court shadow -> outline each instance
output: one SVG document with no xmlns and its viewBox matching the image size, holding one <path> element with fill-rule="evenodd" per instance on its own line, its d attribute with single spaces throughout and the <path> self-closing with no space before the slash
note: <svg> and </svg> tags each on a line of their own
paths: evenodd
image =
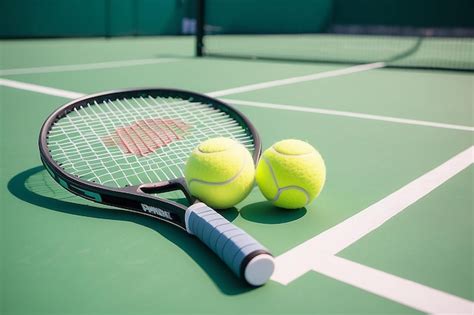
<svg viewBox="0 0 474 315">
<path fill-rule="evenodd" d="M 116 208 L 92 203 L 76 196 L 63 189 L 53 180 L 41 165 L 24 171 L 14 176 L 8 183 L 8 191 L 21 200 L 26 202 L 52 211 L 56 211 L 73 215 L 92 217 L 98 219 L 128 221 L 145 226 L 157 232 L 168 240 L 176 245 L 189 255 L 210 277 L 223 294 L 230 295 L 237 295 L 255 289 L 236 277 L 224 263 L 203 244 L 199 240 L 176 227 L 158 220 L 152 220 L 148 217 L 120 210 Z M 230 221 L 234 220 L 238 215 L 237 209 L 233 208 L 220 213 Z"/>
<path fill-rule="evenodd" d="M 280 224 L 289 222 L 297 220 L 305 215 L 307 211 L 306 208 L 295 209 L 293 210 L 283 209 L 276 207 L 267 201 L 263 201 L 247 205 L 240 210 L 240 214 L 244 219 L 255 222 L 267 224 Z"/>
</svg>

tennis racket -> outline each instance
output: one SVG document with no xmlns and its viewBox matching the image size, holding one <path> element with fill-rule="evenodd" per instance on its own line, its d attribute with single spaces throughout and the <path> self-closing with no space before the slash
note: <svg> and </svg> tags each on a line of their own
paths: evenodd
<svg viewBox="0 0 474 315">
<path fill-rule="evenodd" d="M 188 156 L 196 145 L 209 138 L 220 136 L 233 138 L 243 144 L 252 154 L 256 163 L 261 152 L 261 144 L 257 131 L 243 114 L 221 101 L 202 95 L 186 91 L 167 89 L 130 89 L 107 92 L 84 97 L 73 101 L 56 110 L 45 122 L 40 132 L 39 147 L 42 162 L 52 177 L 64 188 L 77 195 L 96 202 L 113 206 L 159 219 L 179 227 L 198 238 L 223 260 L 235 274 L 255 286 L 263 285 L 270 277 L 274 269 L 273 257 L 266 248 L 245 232 L 232 224 L 218 213 L 192 196 L 189 192 L 183 177 L 183 170 Z M 175 190 L 182 191 L 191 207 L 178 202 L 156 195 Z"/>
</svg>

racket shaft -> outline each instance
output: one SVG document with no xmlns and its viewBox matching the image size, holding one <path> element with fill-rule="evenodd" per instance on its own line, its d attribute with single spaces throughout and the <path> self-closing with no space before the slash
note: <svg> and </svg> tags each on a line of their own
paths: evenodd
<svg viewBox="0 0 474 315">
<path fill-rule="evenodd" d="M 215 211 L 202 203 L 198 203 L 187 209 L 186 216 L 186 226 L 189 233 L 195 235 L 222 259 L 236 275 L 243 278 L 253 285 L 262 285 L 267 281 L 273 272 L 274 266 L 273 259 L 266 248 L 244 231 L 231 223 Z M 250 263 L 259 260 L 258 264 Z"/>
</svg>

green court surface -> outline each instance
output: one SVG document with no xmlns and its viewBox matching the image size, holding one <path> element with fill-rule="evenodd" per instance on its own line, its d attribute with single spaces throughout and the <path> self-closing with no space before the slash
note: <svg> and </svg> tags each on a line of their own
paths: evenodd
<svg viewBox="0 0 474 315">
<path fill-rule="evenodd" d="M 473 140 L 474 74 L 468 72 L 396 69 L 377 67 L 358 72 L 324 76 L 351 65 L 257 61 L 193 57 L 193 40 L 185 37 L 0 41 L 0 171 L 1 229 L 0 314 L 67 314 L 266 313 L 469 313 L 474 310 L 473 173 Z M 141 216 L 112 210 L 71 195 L 50 179 L 40 162 L 37 144 L 39 130 L 45 118 L 55 109 L 69 100 L 71 92 L 84 94 L 126 87 L 171 87 L 218 95 L 243 112 L 259 130 L 265 148 L 280 139 L 297 138 L 313 144 L 325 158 L 328 174 L 326 186 L 317 200 L 303 209 L 289 211 L 273 208 L 255 187 L 249 197 L 234 208 L 221 212 L 225 217 L 248 232 L 270 249 L 277 258 L 277 271 L 271 281 L 263 287 L 250 288 L 232 274 L 213 253 L 193 237 L 170 225 Z M 297 82 L 277 81 L 304 76 L 308 78 Z M 252 86 L 240 91 L 229 90 L 243 86 Z"/>
</svg>

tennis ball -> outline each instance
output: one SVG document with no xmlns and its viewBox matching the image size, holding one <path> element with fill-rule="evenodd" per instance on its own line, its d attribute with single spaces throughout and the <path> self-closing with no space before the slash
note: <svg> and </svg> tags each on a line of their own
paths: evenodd
<svg viewBox="0 0 474 315">
<path fill-rule="evenodd" d="M 255 175 L 255 167 L 251 154 L 243 145 L 236 141 L 228 138 L 219 137 L 210 139 L 203 142 L 193 150 L 186 164 L 184 173 L 186 182 L 191 194 L 211 207 L 218 209 L 230 208 L 245 198 L 249 193 L 253 186 Z"/>
<path fill-rule="evenodd" d="M 326 175 L 326 169 L 323 159 L 316 149 L 309 144 L 303 141 L 290 139 L 277 142 L 263 153 L 256 170 L 256 181 L 263 195 L 276 206 L 288 209 L 295 209 L 303 207 L 307 205 L 318 196 L 324 186 Z"/>
</svg>

